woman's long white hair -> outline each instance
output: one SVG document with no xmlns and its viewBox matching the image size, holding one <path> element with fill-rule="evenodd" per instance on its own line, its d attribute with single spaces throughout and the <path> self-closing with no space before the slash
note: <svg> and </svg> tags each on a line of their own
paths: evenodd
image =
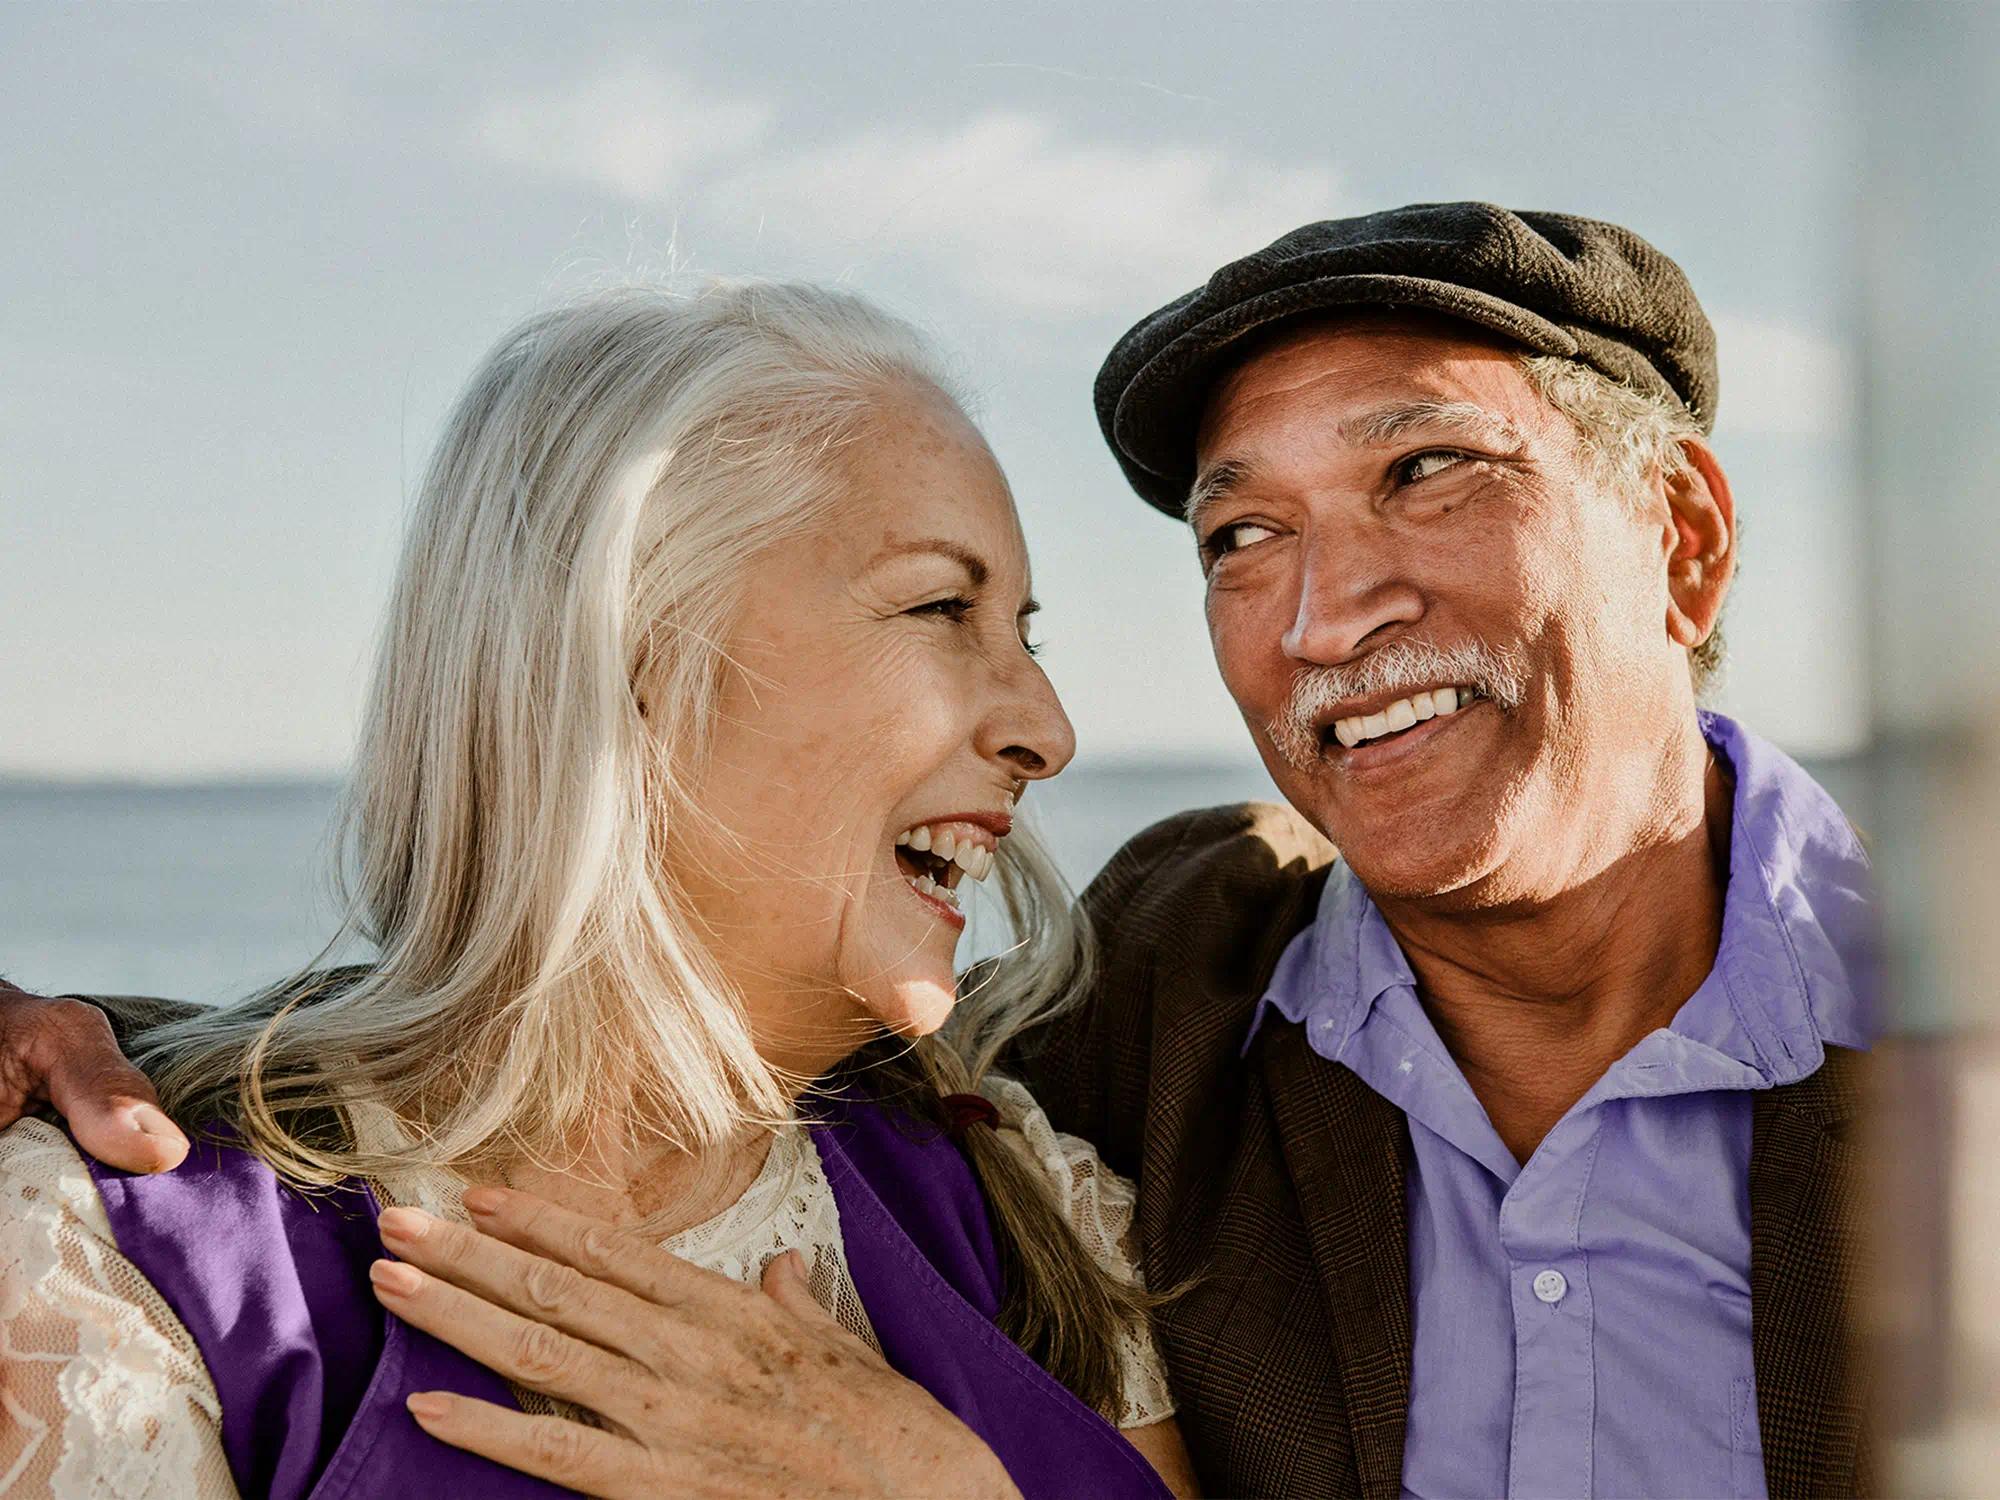
<svg viewBox="0 0 2000 1500">
<path fill-rule="evenodd" d="M 498 343 L 454 408 L 423 483 L 391 602 L 346 809 L 348 928 L 374 945 L 376 963 L 336 977 L 306 972 L 243 1004 L 151 1032 L 145 1054 L 171 1109 L 224 1119 L 289 1178 L 319 1183 L 396 1164 L 301 1123 L 346 1099 L 386 1104 L 409 1126 L 409 1156 L 437 1163 L 567 1156 L 584 1127 L 606 1122 L 699 1153 L 787 1110 L 789 1092 L 755 1050 L 741 1002 L 704 947 L 666 856 L 678 832 L 706 816 L 696 793 L 740 582 L 759 552 L 827 519 L 842 502 L 833 452 L 859 435 L 886 392 L 914 384 L 950 395 L 952 385 L 914 329 L 852 295 L 808 286 L 724 282 L 689 296 L 643 287 L 598 293 L 532 318 Z M 1083 979 L 1089 954 L 1058 876 L 1030 837 L 1016 837 L 1001 868 L 1002 892 L 1022 945 L 963 1001 L 933 1071 L 948 1084 L 981 1074 L 1005 1040 Z"/>
</svg>

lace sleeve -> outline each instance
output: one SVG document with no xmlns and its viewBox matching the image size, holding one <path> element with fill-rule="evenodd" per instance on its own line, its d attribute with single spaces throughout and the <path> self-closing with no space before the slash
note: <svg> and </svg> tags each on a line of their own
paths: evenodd
<svg viewBox="0 0 2000 1500">
<path fill-rule="evenodd" d="M 1119 1279 L 1144 1284 L 1130 1241 L 1136 1197 L 1133 1184 L 1104 1165 L 1094 1147 L 1079 1137 L 1058 1133 L 1025 1086 L 1008 1078 L 989 1075 L 980 1088 L 1000 1112 L 1002 1136 L 1048 1177 L 1064 1215 L 1100 1265 Z M 1122 1428 L 1140 1427 L 1164 1420 L 1176 1412 L 1161 1359 L 1149 1328 L 1130 1327 L 1119 1334 L 1118 1352 L 1125 1390 L 1115 1424 Z"/>
<path fill-rule="evenodd" d="M 118 1253 L 93 1182 L 67 1136 L 42 1121 L 25 1120 L 0 1133 L 0 1414 L 0 1492 L 14 1500 L 236 1500 L 237 1492 L 221 1443 L 219 1400 L 192 1337 L 130 1261 Z"/>
</svg>

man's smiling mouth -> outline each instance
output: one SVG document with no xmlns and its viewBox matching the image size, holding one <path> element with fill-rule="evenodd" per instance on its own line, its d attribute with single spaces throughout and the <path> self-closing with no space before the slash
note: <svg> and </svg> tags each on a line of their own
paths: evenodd
<svg viewBox="0 0 2000 1500">
<path fill-rule="evenodd" d="M 1330 749 L 1332 741 L 1346 750 L 1395 737 L 1430 719 L 1454 714 L 1485 697 L 1478 689 L 1468 686 L 1447 686 L 1396 699 L 1368 712 L 1339 718 L 1323 726 L 1321 732 L 1322 745 Z"/>
<path fill-rule="evenodd" d="M 953 819 L 916 825 L 895 836 L 894 857 L 906 881 L 920 894 L 956 912 L 960 910 L 959 881 L 968 876 L 976 881 L 984 881 L 995 866 L 999 833 L 969 822 Z"/>
</svg>

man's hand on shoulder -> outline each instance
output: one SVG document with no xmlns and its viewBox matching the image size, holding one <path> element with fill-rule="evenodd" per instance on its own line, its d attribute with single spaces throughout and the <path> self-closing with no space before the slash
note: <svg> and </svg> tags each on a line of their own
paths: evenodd
<svg viewBox="0 0 2000 1500">
<path fill-rule="evenodd" d="M 82 1000 L 41 998 L 0 979 L 0 1129 L 11 1125 L 35 1105 L 47 1103 L 64 1116 L 82 1149 L 109 1165 L 142 1174 L 170 1170 L 184 1159 L 190 1147 L 185 1136 L 162 1111 L 152 1085 L 121 1053 L 104 1012 Z"/>
</svg>

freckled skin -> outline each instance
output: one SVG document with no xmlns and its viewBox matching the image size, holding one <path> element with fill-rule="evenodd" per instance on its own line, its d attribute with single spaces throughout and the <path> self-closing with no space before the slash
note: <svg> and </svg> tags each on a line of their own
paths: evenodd
<svg viewBox="0 0 2000 1500">
<path fill-rule="evenodd" d="M 873 431 L 841 453 L 848 498 L 830 524 L 775 548 L 754 566 L 729 652 L 711 764 L 700 791 L 719 828 L 686 831 L 672 854 L 730 974 L 744 989 L 761 1051 L 810 1077 L 880 1029 L 920 1035 L 940 1026 L 953 1005 L 957 930 L 914 894 L 893 860 L 893 837 L 913 824 L 966 812 L 999 812 L 1017 784 L 1057 773 L 1073 755 L 1073 733 L 1051 686 L 1023 644 L 1030 567 L 1007 483 L 976 429 L 932 393 L 891 392 Z M 961 564 L 928 552 L 878 562 L 885 548 L 922 538 L 945 539 L 984 561 L 990 577 L 976 588 Z M 971 602 L 960 619 L 921 609 L 956 597 Z"/>
</svg>

